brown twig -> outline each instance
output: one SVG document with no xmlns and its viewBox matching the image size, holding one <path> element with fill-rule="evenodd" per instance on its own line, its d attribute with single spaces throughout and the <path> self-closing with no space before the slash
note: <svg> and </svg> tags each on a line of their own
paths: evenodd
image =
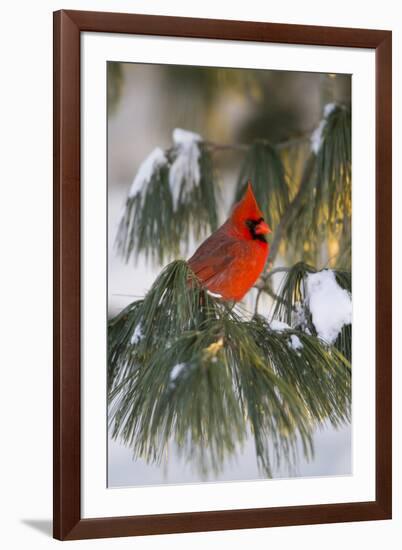
<svg viewBox="0 0 402 550">
<path fill-rule="evenodd" d="M 270 296 L 277 301 L 284 302 L 273 290 L 270 283 L 270 278 L 277 273 L 288 272 L 290 268 L 284 267 L 275 267 L 277 268 L 270 269 L 266 271 L 260 276 L 260 280 L 254 287 L 258 289 L 254 310 L 255 315 L 258 311 L 258 307 L 261 294 L 264 292 Z"/>
<path fill-rule="evenodd" d="M 224 144 L 209 141 L 205 141 L 204 144 L 209 148 L 213 150 L 218 151 L 232 150 L 236 151 L 240 150 L 247 151 L 251 145 L 242 143 Z M 310 131 L 300 136 L 296 137 L 271 145 L 278 150 L 282 150 L 291 147 L 296 146 L 308 140 L 311 135 L 311 131 Z"/>
</svg>

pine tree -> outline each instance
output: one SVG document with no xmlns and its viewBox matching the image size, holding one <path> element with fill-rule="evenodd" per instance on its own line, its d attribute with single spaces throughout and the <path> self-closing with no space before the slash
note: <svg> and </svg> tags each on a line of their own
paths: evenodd
<svg viewBox="0 0 402 550">
<path fill-rule="evenodd" d="M 221 144 L 205 141 L 197 134 L 179 130 L 174 131 L 172 147 L 164 151 L 157 146 L 141 166 L 128 196 L 117 234 L 116 245 L 123 261 L 135 261 L 142 254 L 162 269 L 147 295 L 134 301 L 109 322 L 108 341 L 108 379 L 111 433 L 132 447 L 133 455 L 159 464 L 172 440 L 186 460 L 196 462 L 202 472 L 218 471 L 251 434 L 260 468 L 268 477 L 279 464 L 295 465 L 300 444 L 306 457 L 313 456 L 312 434 L 317 427 L 326 422 L 338 426 L 350 421 L 351 399 L 351 114 L 348 105 L 331 103 L 325 106 L 321 123 L 312 133 L 273 143 L 267 140 L 258 140 L 249 144 Z M 274 231 L 268 263 L 256 286 L 252 308 L 226 303 L 204 290 L 181 256 L 187 254 L 191 236 L 199 239 L 218 227 L 219 205 L 214 158 L 234 149 L 242 153 L 243 161 L 234 193 L 234 202 L 243 194 L 247 180 L 251 179 L 256 197 L 267 221 Z M 330 319 L 323 319 L 322 294 L 333 292 L 336 307 Z M 327 250 L 328 264 L 320 265 L 323 247 Z M 296 256 L 300 260 L 292 265 L 289 261 Z"/>
</svg>

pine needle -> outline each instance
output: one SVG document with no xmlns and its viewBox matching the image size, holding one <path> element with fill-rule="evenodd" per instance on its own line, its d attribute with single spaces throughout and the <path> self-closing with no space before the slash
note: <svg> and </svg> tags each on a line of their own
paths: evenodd
<svg viewBox="0 0 402 550">
<path fill-rule="evenodd" d="M 272 318 L 282 321 L 303 331 L 307 330 L 312 336 L 317 337 L 317 332 L 312 320 L 310 311 L 306 302 L 306 275 L 318 272 L 315 268 L 303 262 L 298 262 L 286 271 L 279 286 L 276 299 L 273 310 Z M 345 325 L 342 329 L 333 346 L 350 362 L 351 361 L 352 333 L 352 325 Z M 350 272 L 342 270 L 333 270 L 335 275 L 336 280 L 339 286 L 351 293 L 351 276 Z"/>
<path fill-rule="evenodd" d="M 236 193 L 236 201 L 240 200 L 245 193 L 247 182 L 251 181 L 256 199 L 264 215 L 265 219 L 272 227 L 276 227 L 289 204 L 289 192 L 281 159 L 275 148 L 266 141 L 256 141 L 250 147 L 247 153 L 239 176 Z"/>
<path fill-rule="evenodd" d="M 199 160 L 200 178 L 198 185 L 194 185 L 190 194 L 184 194 L 185 182 L 181 182 L 181 187 L 177 208 L 174 207 L 172 195 L 169 183 L 169 172 L 176 155 L 174 147 L 166 152 L 167 163 L 157 167 L 153 172 L 149 183 L 144 191 L 133 196 L 127 198 L 123 215 L 120 221 L 116 239 L 116 247 L 119 253 L 127 263 L 130 258 L 137 259 L 141 253 L 154 264 L 162 265 L 166 260 L 177 256 L 182 252 L 186 252 L 190 237 L 193 236 L 198 239 L 217 228 L 217 206 L 216 202 L 214 176 L 211 155 L 204 143 L 199 143 L 200 156 Z"/>
<path fill-rule="evenodd" d="M 151 463 L 161 463 L 170 441 L 174 441 L 184 458 L 197 463 L 201 473 L 220 470 L 225 460 L 234 455 L 250 433 L 254 439 L 259 466 L 267 476 L 272 475 L 273 464 L 294 466 L 297 455 L 297 442 L 301 441 L 305 457 L 312 458 L 312 432 L 318 424 L 327 420 L 337 425 L 348 420 L 350 411 L 350 369 L 348 361 L 335 349 L 324 345 L 319 339 L 296 330 L 289 334 L 272 331 L 264 320 L 257 318 L 247 322 L 238 310 L 211 296 L 203 290 L 185 262 L 176 260 L 165 268 L 143 300 L 136 301 L 109 323 L 109 385 L 110 425 L 113 437 L 119 437 L 132 448 L 135 457 L 141 457 Z M 300 349 L 292 349 L 290 335 L 296 335 L 301 341 Z"/>
</svg>

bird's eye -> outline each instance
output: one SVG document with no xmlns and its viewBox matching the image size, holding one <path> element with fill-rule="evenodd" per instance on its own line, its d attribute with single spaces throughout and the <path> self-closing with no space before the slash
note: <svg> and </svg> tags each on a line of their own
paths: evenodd
<svg viewBox="0 0 402 550">
<path fill-rule="evenodd" d="M 262 217 L 257 220 L 247 219 L 245 223 L 250 230 L 255 230 L 253 229 L 265 220 Z"/>
</svg>

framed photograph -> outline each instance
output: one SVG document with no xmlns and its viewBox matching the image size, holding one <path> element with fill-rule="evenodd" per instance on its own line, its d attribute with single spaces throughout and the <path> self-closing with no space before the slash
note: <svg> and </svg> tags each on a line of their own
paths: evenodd
<svg viewBox="0 0 402 550">
<path fill-rule="evenodd" d="M 54 16 L 54 537 L 63 540 L 385 519 L 391 518 L 391 31 L 371 30 L 62 10 Z"/>
</svg>

